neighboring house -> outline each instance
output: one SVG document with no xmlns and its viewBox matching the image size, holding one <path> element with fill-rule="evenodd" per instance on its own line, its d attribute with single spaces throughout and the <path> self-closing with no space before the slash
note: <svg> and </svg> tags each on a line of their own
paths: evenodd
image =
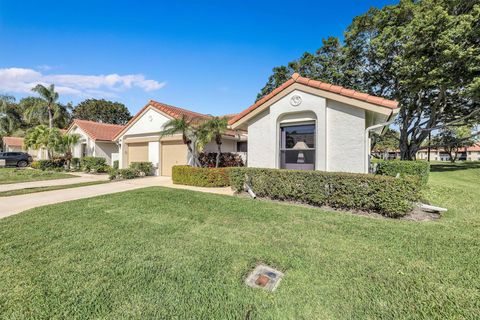
<svg viewBox="0 0 480 320">
<path fill-rule="evenodd" d="M 119 157 L 119 164 L 120 168 L 127 168 L 131 162 L 151 162 L 156 169 L 156 174 L 166 176 L 171 176 L 171 170 L 174 165 L 183 165 L 191 162 L 191 155 L 188 154 L 187 146 L 183 143 L 181 134 L 160 138 L 160 133 L 163 129 L 164 124 L 173 119 L 184 116 L 191 120 L 194 119 L 205 120 L 213 116 L 202 114 L 151 100 L 147 105 L 142 108 L 116 136 L 115 139 L 120 146 Z M 222 138 L 222 152 L 235 152 L 245 150 L 246 135 L 229 130 Z M 214 142 L 210 142 L 203 150 L 207 152 L 217 152 L 217 147 Z"/>
<path fill-rule="evenodd" d="M 119 150 L 118 146 L 114 140 L 114 137 L 126 126 L 119 125 L 107 124 L 84 120 L 75 119 L 67 130 L 67 134 L 76 134 L 80 135 L 80 141 L 73 148 L 73 157 L 80 158 L 88 156 L 101 157 L 106 159 L 107 164 L 112 165 L 115 160 L 118 160 L 118 154 Z"/>
<path fill-rule="evenodd" d="M 256 167 L 365 173 L 369 171 L 370 141 L 369 133 L 373 130 L 369 126 L 378 125 L 374 132 L 381 132 L 383 128 L 382 124 L 394 118 L 399 110 L 397 102 L 313 80 L 295 74 L 288 81 L 230 120 L 231 129 L 243 129 L 248 131 L 248 167 Z"/>
<path fill-rule="evenodd" d="M 465 161 L 480 161 L 480 143 L 478 143 L 473 146 L 468 147 L 460 148 L 457 155 L 457 160 Z M 430 161 L 450 161 L 450 158 L 447 152 L 442 149 L 436 149 L 432 148 L 430 151 Z M 422 149 L 416 153 L 416 158 L 420 160 L 428 160 L 428 149 Z"/>
<path fill-rule="evenodd" d="M 3 151 L 8 152 L 26 152 L 30 154 L 34 160 L 38 160 L 47 159 L 48 155 L 47 150 L 42 148 L 38 150 L 34 149 L 30 149 L 26 150 L 24 146 L 24 138 L 20 137 L 4 137 L 2 138 L 3 144 Z"/>
<path fill-rule="evenodd" d="M 15 137 L 7 136 L 2 138 L 3 144 L 3 151 L 6 152 L 21 152 L 24 150 L 23 145 L 24 139 L 20 137 Z"/>
</svg>

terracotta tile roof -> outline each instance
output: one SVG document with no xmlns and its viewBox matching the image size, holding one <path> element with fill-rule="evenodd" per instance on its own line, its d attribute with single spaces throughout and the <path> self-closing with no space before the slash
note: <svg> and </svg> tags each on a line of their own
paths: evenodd
<svg viewBox="0 0 480 320">
<path fill-rule="evenodd" d="M 291 78 L 270 93 L 259 100 L 248 108 L 229 120 L 229 124 L 233 124 L 278 94 L 286 88 L 295 83 L 299 83 L 304 85 L 338 94 L 351 98 L 363 101 L 392 109 L 398 108 L 398 102 L 396 101 L 374 96 L 364 93 L 338 86 L 302 77 L 298 73 L 294 73 Z"/>
<path fill-rule="evenodd" d="M 70 125 L 69 130 L 73 125 L 77 125 L 81 129 L 94 140 L 109 141 L 113 141 L 114 137 L 126 126 L 120 125 L 108 124 L 91 121 L 86 120 L 74 119 L 73 123 Z"/>
<path fill-rule="evenodd" d="M 182 108 L 170 105 L 152 100 L 151 100 L 126 124 L 125 128 L 129 127 L 130 125 L 134 123 L 139 116 L 150 106 L 155 108 L 170 117 L 175 118 L 179 118 L 183 116 L 190 120 L 195 120 L 193 119 L 201 120 L 205 120 L 214 117 L 211 115 L 203 114 Z M 236 136 L 235 131 L 229 130 L 224 134 L 231 136 Z M 228 114 L 220 117 L 227 117 L 229 120 L 237 114 Z M 120 130 L 114 138 L 117 139 L 120 135 L 122 130 Z"/>
<path fill-rule="evenodd" d="M 153 100 L 150 100 L 148 105 L 150 105 L 161 111 L 166 114 L 174 118 L 179 118 L 183 116 L 185 116 L 189 119 L 191 120 L 197 118 L 209 118 L 212 116 L 208 115 L 202 114 L 185 109 L 173 106 L 163 103 L 158 102 Z"/>
<path fill-rule="evenodd" d="M 480 152 L 480 143 L 478 143 L 472 146 L 460 148 L 459 149 L 458 151 L 461 152 L 471 151 L 476 152 Z M 432 147 L 431 150 L 433 152 L 438 152 L 436 151 L 445 152 L 444 148 L 442 147 L 440 148 L 436 148 Z M 424 146 L 418 151 L 421 152 L 426 152 L 428 151 L 428 147 Z"/>
<path fill-rule="evenodd" d="M 469 147 L 466 148 L 466 151 L 471 151 L 480 152 L 480 143 L 477 143 L 476 145 Z"/>
<path fill-rule="evenodd" d="M 10 146 L 14 146 L 21 147 L 23 146 L 24 138 L 18 137 L 17 137 L 6 136 L 2 138 L 4 144 Z"/>
</svg>

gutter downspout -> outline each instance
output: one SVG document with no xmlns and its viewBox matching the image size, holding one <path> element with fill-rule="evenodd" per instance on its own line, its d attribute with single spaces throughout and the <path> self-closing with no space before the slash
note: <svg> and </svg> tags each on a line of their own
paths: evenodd
<svg viewBox="0 0 480 320">
<path fill-rule="evenodd" d="M 370 131 L 374 130 L 375 129 L 387 126 L 391 124 L 395 121 L 395 118 L 393 117 L 394 113 L 390 116 L 391 121 L 390 119 L 386 122 L 370 126 L 365 129 L 365 150 L 364 169 L 365 173 L 369 174 L 370 156 L 371 142 L 370 135 Z"/>
</svg>

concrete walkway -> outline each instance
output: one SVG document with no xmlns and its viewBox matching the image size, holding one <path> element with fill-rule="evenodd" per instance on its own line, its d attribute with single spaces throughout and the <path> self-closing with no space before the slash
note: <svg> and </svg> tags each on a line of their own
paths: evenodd
<svg viewBox="0 0 480 320">
<path fill-rule="evenodd" d="M 0 219 L 6 217 L 16 214 L 29 209 L 46 205 L 87 198 L 108 194 L 138 189 L 153 186 L 159 186 L 182 189 L 226 195 L 234 195 L 230 187 L 222 188 L 208 188 L 174 185 L 170 177 L 146 177 L 130 180 L 126 180 L 115 182 L 82 187 L 36 193 L 0 198 Z M 71 178 L 70 180 L 77 178 Z"/>
<path fill-rule="evenodd" d="M 108 180 L 108 174 L 94 174 L 76 173 L 72 173 L 77 177 L 71 178 L 57 179 L 26 182 L 19 183 L 5 184 L 0 184 L 0 192 L 30 188 L 42 187 L 53 186 L 65 185 L 81 183 L 96 181 L 104 181 Z"/>
</svg>

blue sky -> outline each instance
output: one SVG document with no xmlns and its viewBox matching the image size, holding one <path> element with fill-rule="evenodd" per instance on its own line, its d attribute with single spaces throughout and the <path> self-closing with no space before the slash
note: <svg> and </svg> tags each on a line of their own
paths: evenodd
<svg viewBox="0 0 480 320">
<path fill-rule="evenodd" d="M 372 6 L 380 7 L 397 2 L 384 0 L 290 1 L 116 1 L 30 1 L 0 0 L 0 93 L 10 93 L 18 98 L 27 95 L 31 82 L 55 82 L 60 89 L 62 102 L 78 102 L 88 97 L 103 98 L 123 102 L 134 114 L 151 99 L 205 113 L 222 114 L 239 112 L 254 102 L 256 95 L 265 83 L 273 67 L 284 64 L 300 56 L 303 52 L 316 50 L 321 44 L 321 40 L 331 35 L 340 37 L 354 16 L 364 13 Z"/>
</svg>

